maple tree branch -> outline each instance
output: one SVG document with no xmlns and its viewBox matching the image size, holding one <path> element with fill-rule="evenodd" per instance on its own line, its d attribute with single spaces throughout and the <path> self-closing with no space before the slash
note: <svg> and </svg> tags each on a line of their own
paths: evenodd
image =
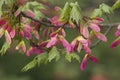
<svg viewBox="0 0 120 80">
<path fill-rule="evenodd" d="M 55 26 L 50 22 L 49 18 L 47 19 L 41 20 L 43 19 L 39 20 L 34 18 L 22 12 L 20 13 L 25 17 L 30 19 L 41 24 L 46 26 L 47 27 L 57 27 Z M 112 28 L 112 27 L 117 26 L 120 24 L 120 23 L 108 23 L 110 24 L 106 23 L 108 24 L 104 23 L 99 25 L 102 26 L 107 26 L 108 28 L 105 32 L 104 34 L 105 36 L 109 33 Z M 101 42 L 101 40 L 97 40 L 90 48 L 93 48 Z M 63 27 L 61 26 L 56 26 L 59 27 Z M 68 26 L 67 28 L 69 28 Z"/>
<path fill-rule="evenodd" d="M 49 18 L 44 20 L 44 22 L 42 19 L 40 20 L 34 18 L 22 12 L 21 14 L 25 17 L 30 19 L 41 24 L 45 25 L 47 27 L 57 27 L 55 26 L 50 22 Z M 106 23 L 108 24 L 104 23 L 99 25 L 104 26 L 108 26 L 108 28 L 105 32 L 104 34 L 105 36 L 109 33 L 112 28 L 112 27 L 117 26 L 120 24 L 120 23 L 108 23 L 110 24 Z M 97 40 L 90 48 L 93 48 L 101 42 L 101 40 Z M 59 27 L 63 27 L 61 26 L 56 26 Z M 45 23 L 45 21 L 46 21 L 46 22 Z"/>
<path fill-rule="evenodd" d="M 49 18 L 40 19 L 40 20 L 34 18 L 28 15 L 23 12 L 21 12 L 21 14 L 22 16 L 32 20 L 46 26 L 47 27 L 63 27 L 61 26 L 53 26 L 55 25 L 51 23 Z M 116 26 L 120 24 L 120 23 L 112 23 L 106 24 L 104 23 L 99 25 L 104 26 Z"/>
</svg>

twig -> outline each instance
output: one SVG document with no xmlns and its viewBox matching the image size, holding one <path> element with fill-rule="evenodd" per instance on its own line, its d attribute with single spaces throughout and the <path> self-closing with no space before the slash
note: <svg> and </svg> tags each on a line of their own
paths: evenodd
<svg viewBox="0 0 120 80">
<path fill-rule="evenodd" d="M 49 18 L 45 18 L 42 20 L 43 19 L 39 20 L 34 18 L 28 15 L 23 12 L 21 12 L 21 14 L 22 16 L 30 19 L 41 24 L 46 26 L 47 27 L 63 27 L 61 26 L 53 26 L 55 25 L 51 23 Z M 106 24 L 104 23 L 99 25 L 104 26 L 116 26 L 120 24 L 120 23 L 112 23 Z M 68 26 L 67 28 L 69 28 Z"/>
<path fill-rule="evenodd" d="M 108 24 L 109 26 L 107 30 L 105 31 L 104 35 L 106 36 L 110 31 L 114 25 L 113 26 Z M 93 48 L 101 42 L 101 40 L 98 40 L 90 47 Z"/>
<path fill-rule="evenodd" d="M 49 21 L 49 22 L 49 23 L 43 22 L 42 20 L 39 20 L 32 17 L 28 15 L 23 12 L 21 12 L 21 14 L 22 16 L 30 19 L 34 21 L 44 25 L 48 27 L 54 27 L 54 25 L 50 23 L 51 22 L 48 20 L 46 18 L 47 22 Z"/>
<path fill-rule="evenodd" d="M 110 26 L 108 27 L 113 26 L 111 27 L 115 26 L 118 26 L 120 23 L 118 22 L 116 23 L 112 23 L 106 24 L 104 23 L 99 25 L 104 26 Z"/>
</svg>

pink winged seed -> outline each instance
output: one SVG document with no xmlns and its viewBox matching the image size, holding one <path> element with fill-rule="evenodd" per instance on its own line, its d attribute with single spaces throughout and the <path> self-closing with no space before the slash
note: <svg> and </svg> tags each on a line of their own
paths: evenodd
<svg viewBox="0 0 120 80">
<path fill-rule="evenodd" d="M 90 23 L 89 27 L 93 30 L 97 32 L 100 32 L 100 28 L 97 24 L 93 23 Z"/>
</svg>

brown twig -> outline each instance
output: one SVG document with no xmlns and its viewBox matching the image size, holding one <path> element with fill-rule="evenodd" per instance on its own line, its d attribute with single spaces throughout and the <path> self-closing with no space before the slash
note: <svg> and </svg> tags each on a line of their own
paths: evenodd
<svg viewBox="0 0 120 80">
<path fill-rule="evenodd" d="M 22 16 L 30 19 L 41 24 L 46 26 L 47 27 L 57 27 L 55 26 L 53 26 L 55 25 L 51 23 L 49 18 L 45 18 L 42 20 L 43 19 L 39 20 L 34 18 L 28 15 L 23 12 L 21 12 L 21 14 Z M 106 24 L 104 23 L 99 25 L 104 26 L 116 26 L 120 24 L 120 23 L 112 23 Z M 58 27 L 62 27 L 63 26 L 56 26 Z M 68 26 L 67 28 L 69 28 Z"/>
</svg>

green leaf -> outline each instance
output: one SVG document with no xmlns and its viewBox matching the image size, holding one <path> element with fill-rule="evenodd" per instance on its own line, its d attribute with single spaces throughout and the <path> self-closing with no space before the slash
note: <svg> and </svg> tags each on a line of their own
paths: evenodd
<svg viewBox="0 0 120 80">
<path fill-rule="evenodd" d="M 64 7 L 60 16 L 60 19 L 64 21 L 68 21 L 70 17 L 71 7 L 69 3 L 67 2 Z"/>
<path fill-rule="evenodd" d="M 4 55 L 9 48 L 10 48 L 10 44 L 6 42 L 5 42 L 2 47 L 0 51 L 1 55 Z"/>
<path fill-rule="evenodd" d="M 108 14 L 113 13 L 112 7 L 109 6 L 103 3 L 99 6 L 99 8 L 94 10 L 91 16 L 92 17 L 100 17 L 104 14 Z"/>
<path fill-rule="evenodd" d="M 53 47 L 49 53 L 48 54 L 48 61 L 50 62 L 54 59 L 56 59 L 56 61 L 59 60 L 60 56 L 60 55 L 56 47 Z"/>
<path fill-rule="evenodd" d="M 44 14 L 39 11 L 35 11 L 35 18 L 37 19 L 44 18 L 46 16 Z"/>
<path fill-rule="evenodd" d="M 6 4 L 8 8 L 9 6 L 9 8 L 14 4 L 12 3 L 16 3 L 16 0 L 4 0 L 5 2 L 5 6 Z"/>
<path fill-rule="evenodd" d="M 45 61 L 47 61 L 48 54 L 46 53 L 42 53 L 44 54 L 41 54 L 37 56 L 29 63 L 21 70 L 23 71 L 27 71 L 35 67 L 36 66 L 42 64 L 40 63 L 45 63 Z"/>
<path fill-rule="evenodd" d="M 82 19 L 82 15 L 81 10 L 77 2 L 76 3 L 72 4 L 74 3 L 70 4 L 72 5 L 72 9 L 70 15 L 70 19 L 71 19 L 77 23 L 78 25 L 79 23 Z"/>
<path fill-rule="evenodd" d="M 33 2 L 29 2 L 23 6 L 23 7 L 22 11 L 29 10 L 34 10 L 32 11 L 36 10 L 37 10 L 37 11 L 42 9 L 46 9 L 46 6 L 42 4 L 35 1 Z"/>
<path fill-rule="evenodd" d="M 5 0 L 0 0 L 0 18 L 2 14 L 2 7 L 4 3 Z"/>
<path fill-rule="evenodd" d="M 35 17 L 36 19 L 43 18 L 46 16 L 39 10 L 44 9 L 46 9 L 46 6 L 42 5 L 42 4 L 35 1 L 33 2 L 29 2 L 25 5 L 19 8 L 21 9 L 18 9 L 22 11 L 23 12 L 27 12 L 25 11 L 29 10 L 35 13 Z"/>
<path fill-rule="evenodd" d="M 28 70 L 34 68 L 37 64 L 37 62 L 34 58 L 34 60 L 27 64 L 22 70 L 23 72 L 28 71 Z"/>
<path fill-rule="evenodd" d="M 66 54 L 65 59 L 66 57 L 66 61 L 67 59 L 70 63 L 72 59 L 72 58 L 78 60 L 76 61 L 80 62 L 80 58 L 79 55 L 78 55 L 75 53 L 69 53 L 71 54 Z"/>
<path fill-rule="evenodd" d="M 113 6 L 112 7 L 113 10 L 120 8 L 120 0 L 117 0 Z"/>
<path fill-rule="evenodd" d="M 101 17 L 102 16 L 102 12 L 101 9 L 95 9 L 92 14 L 91 17 Z"/>
<path fill-rule="evenodd" d="M 38 2 L 34 1 L 35 2 L 30 2 L 28 3 L 30 7 L 36 9 L 36 10 L 47 9 L 44 7 L 46 6 Z"/>
<path fill-rule="evenodd" d="M 0 3 L 0 11 L 2 7 L 2 5 L 3 5 L 5 0 L 1 0 Z"/>
<path fill-rule="evenodd" d="M 39 66 L 42 62 L 43 63 L 46 62 L 48 57 L 48 54 L 46 53 L 42 53 L 44 54 L 41 54 L 36 57 L 35 58 Z"/>
<path fill-rule="evenodd" d="M 102 3 L 99 8 L 100 9 L 101 9 L 103 13 L 105 13 L 109 14 L 113 12 L 111 7 L 106 4 Z"/>
</svg>

